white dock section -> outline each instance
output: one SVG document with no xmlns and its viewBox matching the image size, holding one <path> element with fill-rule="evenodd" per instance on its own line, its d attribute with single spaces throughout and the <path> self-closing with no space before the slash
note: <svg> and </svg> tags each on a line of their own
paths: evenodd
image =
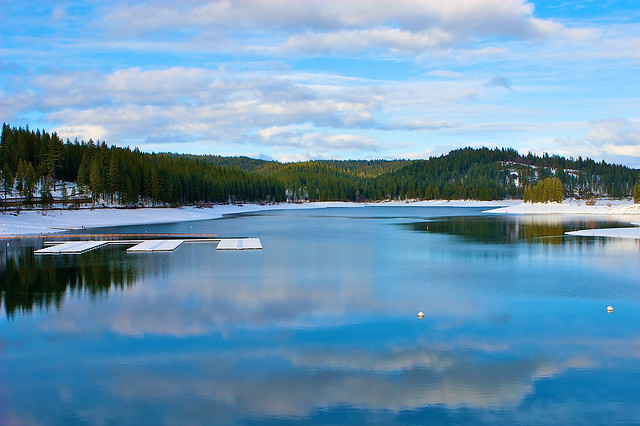
<svg viewBox="0 0 640 426">
<path fill-rule="evenodd" d="M 127 252 L 144 252 L 167 251 L 173 251 L 185 241 L 183 240 L 148 240 L 140 243 L 132 247 L 127 249 Z"/>
<path fill-rule="evenodd" d="M 231 239 L 205 238 L 203 239 L 138 240 L 116 240 L 92 241 L 44 242 L 45 248 L 34 251 L 34 254 L 43 255 L 74 254 L 81 254 L 108 245 L 132 245 L 126 252 L 170 252 L 174 250 L 184 243 L 188 242 L 192 243 L 199 242 L 218 242 L 217 250 L 235 250 L 262 249 L 260 238 L 239 238 Z"/>
<path fill-rule="evenodd" d="M 259 238 L 244 238 L 242 239 L 221 239 L 217 247 L 217 250 L 235 250 L 258 249 L 263 249 Z"/>
<path fill-rule="evenodd" d="M 60 244 L 58 244 L 34 251 L 34 254 L 41 255 L 75 254 L 81 254 L 105 245 L 109 243 L 109 241 L 77 241 L 73 242 L 67 242 Z"/>
</svg>

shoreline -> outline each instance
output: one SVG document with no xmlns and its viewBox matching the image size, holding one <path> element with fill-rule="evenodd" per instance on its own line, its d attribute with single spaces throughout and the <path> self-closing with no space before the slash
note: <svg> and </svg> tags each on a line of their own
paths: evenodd
<svg viewBox="0 0 640 426">
<path fill-rule="evenodd" d="M 2 211 L 0 227 L 0 238 L 9 239 L 13 237 L 47 235 L 68 231 L 117 226 L 172 223 L 216 219 L 220 219 L 226 215 L 289 209 L 317 209 L 335 207 L 347 207 L 354 208 L 370 206 L 467 207 L 490 208 L 482 213 L 524 215 L 528 214 L 599 215 L 617 215 L 626 216 L 631 220 L 640 221 L 640 204 L 634 205 L 632 201 L 622 200 L 599 200 L 594 206 L 585 206 L 584 201 L 568 200 L 562 203 L 524 203 L 520 200 L 490 201 L 460 200 L 430 200 L 426 201 L 390 201 L 365 203 L 345 202 L 316 202 L 296 204 L 286 203 L 267 205 L 252 204 L 232 205 L 216 205 L 212 207 L 198 208 L 194 206 L 174 208 L 158 208 L 148 207 L 132 209 L 113 207 L 72 210 L 24 210 L 18 215 Z M 640 239 L 640 227 L 637 234 Z M 636 215 L 638 219 L 629 217 Z"/>
<path fill-rule="evenodd" d="M 530 214 L 595 215 L 640 215 L 640 204 L 634 204 L 632 200 L 599 200 L 593 205 L 587 205 L 585 200 L 578 200 L 570 199 L 562 202 L 536 203 L 534 204 L 521 202 L 518 204 L 485 211 L 486 213 L 523 215 Z"/>
<path fill-rule="evenodd" d="M 71 210 L 64 209 L 54 210 L 23 210 L 19 215 L 12 212 L 0 212 L 0 238 L 7 239 L 20 236 L 34 236 L 54 234 L 69 231 L 104 227 L 185 222 L 192 221 L 219 219 L 227 215 L 289 209 L 317 209 L 335 207 L 349 207 L 356 208 L 368 206 L 439 206 L 462 207 L 502 207 L 512 205 L 514 201 L 431 200 L 427 201 L 404 202 L 392 201 L 367 203 L 339 202 L 284 203 L 267 205 L 253 204 L 221 205 L 199 208 L 194 206 L 171 208 L 156 207 L 126 208 L 112 206 L 100 208 Z"/>
</svg>

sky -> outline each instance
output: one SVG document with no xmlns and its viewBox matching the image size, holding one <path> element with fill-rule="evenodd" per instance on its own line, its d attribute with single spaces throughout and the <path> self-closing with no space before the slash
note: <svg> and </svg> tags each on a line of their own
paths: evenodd
<svg viewBox="0 0 640 426">
<path fill-rule="evenodd" d="M 444 154 L 461 147 L 516 148 L 518 152 L 583 157 L 640 168 L 640 3 L 636 0 L 291 0 L 75 1 L 0 0 L 0 122 L 57 132 L 62 139 L 104 141 L 109 145 L 136 147 L 143 151 L 246 156 L 285 162 L 318 159 L 418 159 Z"/>
</svg>

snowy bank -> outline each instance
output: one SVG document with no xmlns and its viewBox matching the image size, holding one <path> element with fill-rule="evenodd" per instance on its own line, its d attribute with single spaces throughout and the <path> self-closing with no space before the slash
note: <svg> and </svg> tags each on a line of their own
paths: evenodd
<svg viewBox="0 0 640 426">
<path fill-rule="evenodd" d="M 214 219 L 218 219 L 228 214 L 248 213 L 266 210 L 274 210 L 286 208 L 321 208 L 345 205 L 349 203 L 315 203 L 311 204 L 295 204 L 259 205 L 255 204 L 237 205 L 216 205 L 210 208 L 185 207 L 181 208 L 138 208 L 134 209 L 114 208 L 83 209 L 77 210 L 22 211 L 19 215 L 4 211 L 0 217 L 0 235 L 5 237 L 14 235 L 43 234 L 73 230 L 111 226 L 170 223 Z"/>
<path fill-rule="evenodd" d="M 141 208 L 135 209 L 113 208 L 84 209 L 76 210 L 23 211 L 18 215 L 11 212 L 3 212 L 0 216 L 0 236 L 5 237 L 21 235 L 30 235 L 46 234 L 71 230 L 116 226 L 169 223 L 214 219 L 220 218 L 225 215 L 284 209 L 314 209 L 332 207 L 397 206 L 436 207 L 462 207 L 493 208 L 486 213 L 517 214 L 593 214 L 624 215 L 630 221 L 640 222 L 640 205 L 635 205 L 629 201 L 599 201 L 593 206 L 588 206 L 582 201 L 570 200 L 562 203 L 532 204 L 518 201 L 429 200 L 427 201 L 401 201 L 366 203 L 338 202 L 320 202 L 297 204 L 289 204 L 259 205 L 255 204 L 233 205 L 216 205 L 210 208 L 185 207 L 181 208 Z"/>
<path fill-rule="evenodd" d="M 30 211 L 24 210 L 18 215 L 13 212 L 5 212 L 0 215 L 0 236 L 7 237 L 15 235 L 44 234 L 72 230 L 103 227 L 147 224 L 170 223 L 214 219 L 220 218 L 228 214 L 250 213 L 269 210 L 292 209 L 312 209 L 332 207 L 396 206 L 437 206 L 460 207 L 497 207 L 514 204 L 513 202 L 491 201 L 463 201 L 430 200 L 417 202 L 390 202 L 368 203 L 336 202 L 320 202 L 297 204 L 289 204 L 285 203 L 272 205 L 245 204 L 241 205 L 216 205 L 210 208 L 185 207 L 181 208 L 141 208 L 135 209 L 113 208 L 106 208 L 71 210 Z"/>
<path fill-rule="evenodd" d="M 600 237 L 613 238 L 636 239 L 640 239 L 640 228 L 614 228 L 592 229 L 583 230 L 566 232 L 565 234 L 568 235 L 584 237 Z"/>
<path fill-rule="evenodd" d="M 485 211 L 488 213 L 517 214 L 569 214 L 582 215 L 586 214 L 605 215 L 640 215 L 640 204 L 635 204 L 630 200 L 599 200 L 593 205 L 587 205 L 584 200 L 566 200 L 561 203 L 554 202 L 544 203 L 526 203 L 520 202 L 510 206 Z"/>
</svg>

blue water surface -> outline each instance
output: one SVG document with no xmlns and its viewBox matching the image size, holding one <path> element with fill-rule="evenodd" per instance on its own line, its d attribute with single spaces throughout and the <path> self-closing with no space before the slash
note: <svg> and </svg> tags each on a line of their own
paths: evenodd
<svg viewBox="0 0 640 426">
<path fill-rule="evenodd" d="M 215 243 L 188 243 L 169 253 L 127 253 L 124 246 L 113 246 L 76 256 L 33 256 L 33 250 L 42 247 L 42 240 L 15 241 L 2 250 L 2 312 L 0 316 L 0 424 L 378 424 L 640 424 L 640 247 L 637 241 L 563 236 L 567 230 L 629 225 L 613 219 L 546 216 L 502 216 L 483 213 L 479 208 L 374 206 L 277 211 L 231 216 L 218 220 L 99 229 L 100 233 L 215 233 L 222 237 L 260 237 L 264 250 L 217 252 Z"/>
</svg>

